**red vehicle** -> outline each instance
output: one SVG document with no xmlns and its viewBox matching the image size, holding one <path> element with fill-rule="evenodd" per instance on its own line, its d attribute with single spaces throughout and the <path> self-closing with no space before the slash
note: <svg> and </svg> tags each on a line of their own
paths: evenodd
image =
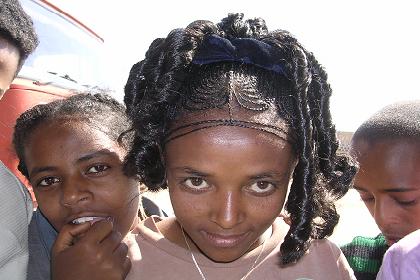
<svg viewBox="0 0 420 280">
<path fill-rule="evenodd" d="M 40 44 L 32 55 L 28 57 L 17 77 L 13 82 L 0 103 L 0 160 L 11 170 L 31 189 L 28 183 L 17 169 L 17 161 L 12 144 L 13 131 L 16 119 L 21 113 L 37 104 L 44 103 L 60 98 L 64 98 L 79 91 L 94 87 L 110 87 L 103 81 L 107 81 L 103 72 L 106 68 L 102 67 L 104 54 L 103 39 L 82 23 L 49 2 L 44 0 L 20 0 L 25 11 L 33 18 L 35 28 L 39 36 Z"/>
</svg>

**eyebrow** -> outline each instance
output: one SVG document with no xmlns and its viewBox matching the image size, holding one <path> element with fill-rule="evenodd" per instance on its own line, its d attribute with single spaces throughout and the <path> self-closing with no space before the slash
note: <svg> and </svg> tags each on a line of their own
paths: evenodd
<svg viewBox="0 0 420 280">
<path fill-rule="evenodd" d="M 260 179 L 269 178 L 278 178 L 283 179 L 287 174 L 287 172 L 280 173 L 278 172 L 272 171 L 274 172 L 263 172 L 263 173 L 252 176 L 250 176 L 250 179 L 256 180 Z"/>
<path fill-rule="evenodd" d="M 173 168 L 177 171 L 181 171 L 194 175 L 202 177 L 206 177 L 211 175 L 211 174 L 203 172 L 198 171 L 189 167 L 175 167 L 177 168 Z"/>
<path fill-rule="evenodd" d="M 280 174 L 282 173 L 272 172 L 266 172 L 259 174 L 250 176 L 249 179 L 254 180 L 262 179 L 267 178 L 272 178 L 279 177 L 283 178 L 286 174 L 287 173 Z M 174 170 L 181 171 L 197 176 L 202 177 L 207 177 L 212 176 L 210 175 L 212 174 L 199 171 L 196 170 L 189 167 L 178 167 Z"/>
<path fill-rule="evenodd" d="M 102 156 L 110 156 L 114 155 L 118 156 L 117 153 L 111 151 L 107 149 L 104 149 L 97 151 L 84 155 L 75 161 L 78 163 L 87 161 L 93 158 L 99 157 Z M 58 167 L 50 166 L 46 166 L 42 167 L 35 167 L 30 171 L 29 176 L 30 177 L 42 172 L 52 171 L 56 171 Z"/>
<path fill-rule="evenodd" d="M 384 189 L 383 191 L 385 192 L 400 193 L 414 191 L 420 190 L 420 189 L 412 188 L 390 188 L 388 189 Z M 360 187 L 354 185 L 353 188 L 357 190 L 358 191 L 366 192 L 368 191 Z"/>
<path fill-rule="evenodd" d="M 115 152 L 108 149 L 104 149 L 97 151 L 84 155 L 78 159 L 77 160 L 76 162 L 78 163 L 90 160 L 90 159 L 103 156 L 110 156 L 114 155 L 118 156 L 119 155 Z"/>
<path fill-rule="evenodd" d="M 35 167 L 29 172 L 29 176 L 30 178 L 35 175 L 39 173 L 49 171 L 53 171 L 57 170 L 57 168 L 52 166 L 47 166 L 43 167 Z"/>
</svg>

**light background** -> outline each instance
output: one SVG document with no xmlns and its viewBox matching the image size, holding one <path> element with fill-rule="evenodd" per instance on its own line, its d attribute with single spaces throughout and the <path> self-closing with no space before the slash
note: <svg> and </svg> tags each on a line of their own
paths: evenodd
<svg viewBox="0 0 420 280">
<path fill-rule="evenodd" d="M 92 0 L 49 0 L 80 20 L 104 38 L 106 48 L 109 54 L 107 64 L 113 77 L 111 82 L 117 90 L 118 97 L 121 101 L 123 97 L 123 88 L 132 64 L 142 59 L 150 43 L 157 37 L 165 37 L 172 29 L 185 26 L 194 20 L 203 19 L 218 22 L 230 12 L 243 12 L 246 18 L 261 17 L 265 19 L 269 30 L 284 29 L 294 34 L 307 49 L 313 52 L 327 71 L 334 92 L 331 102 L 331 108 L 338 131 L 354 131 L 364 119 L 382 107 L 393 102 L 412 99 L 420 99 L 420 95 L 418 90 L 420 57 L 418 53 L 420 49 L 420 19 L 417 1 L 404 0 L 400 1 L 356 0 L 340 1 L 336 0 L 252 1 L 247 0 L 175 1 L 136 1 L 124 0 L 114 1 Z M 356 191 L 352 190 L 337 204 L 341 217 L 340 222 L 331 239 L 339 244 L 345 244 L 357 235 L 374 236 L 379 232 L 372 218 L 360 199 Z M 152 195 L 164 209 L 170 212 L 170 203 L 167 193 Z"/>
<path fill-rule="evenodd" d="M 392 102 L 420 98 L 418 87 L 420 58 L 418 53 L 420 49 L 420 19 L 417 1 L 402 0 L 400 1 L 356 0 L 341 1 L 325 0 L 264 1 L 234 0 L 188 1 L 130 0 L 109 1 L 97 0 L 49 0 L 92 28 L 104 38 L 106 47 L 110 54 L 108 64 L 113 74 L 113 83 L 118 92 L 118 98 L 122 100 L 122 91 L 131 65 L 143 58 L 144 54 L 152 40 L 158 37 L 165 37 L 171 29 L 185 26 L 196 19 L 206 19 L 217 23 L 230 12 L 243 12 L 246 18 L 261 17 L 266 20 L 269 30 L 286 29 L 296 36 L 317 58 L 326 69 L 334 92 L 331 103 L 331 108 L 338 131 L 354 131 L 362 121 L 382 107 Z"/>
</svg>

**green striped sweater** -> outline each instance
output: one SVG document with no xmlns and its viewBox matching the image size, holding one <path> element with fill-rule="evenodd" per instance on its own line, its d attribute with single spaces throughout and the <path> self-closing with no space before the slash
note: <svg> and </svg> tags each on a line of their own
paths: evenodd
<svg viewBox="0 0 420 280">
<path fill-rule="evenodd" d="M 355 274 L 356 278 L 359 280 L 375 280 L 380 267 L 382 262 L 382 259 L 388 247 L 383 235 L 379 234 L 376 238 L 361 237 L 359 236 L 354 238 L 351 243 L 345 245 L 341 247 L 341 249 L 346 257 Z"/>
</svg>

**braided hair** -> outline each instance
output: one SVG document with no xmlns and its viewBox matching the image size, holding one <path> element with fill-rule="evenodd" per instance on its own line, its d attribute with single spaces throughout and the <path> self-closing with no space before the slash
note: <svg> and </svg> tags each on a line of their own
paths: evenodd
<svg viewBox="0 0 420 280">
<path fill-rule="evenodd" d="M 331 234 L 339 218 L 333 202 L 345 194 L 356 172 L 355 164 L 345 155 L 337 155 L 338 144 L 335 128 L 332 123 L 329 107 L 331 89 L 327 81 L 327 74 L 314 57 L 287 31 L 280 30 L 269 32 L 262 18 L 243 21 L 243 14 L 230 14 L 218 24 L 207 21 L 195 21 L 183 29 L 175 29 L 165 38 L 156 39 L 150 46 L 146 54 L 145 59 L 133 65 L 125 89 L 125 103 L 129 114 L 133 121 L 135 132 L 133 148 L 127 156 L 125 168 L 129 174 L 138 174 L 142 182 L 153 191 L 166 186 L 164 180 L 165 170 L 161 155 L 163 149 L 165 136 L 173 120 L 184 111 L 193 110 L 191 103 L 200 109 L 216 107 L 227 103 L 226 94 L 219 94 L 227 91 L 228 84 L 227 75 L 233 72 L 238 78 L 235 86 L 274 100 L 278 113 L 288 124 L 296 137 L 293 145 L 299 160 L 293 175 L 293 181 L 286 205 L 291 221 L 290 229 L 281 247 L 281 263 L 286 264 L 298 261 L 308 248 L 312 239 L 320 239 Z M 270 45 L 279 55 L 284 66 L 285 76 L 256 66 L 232 62 L 222 62 L 204 65 L 196 65 L 192 63 L 205 37 L 213 34 L 230 40 L 237 38 L 252 38 Z"/>
<path fill-rule="evenodd" d="M 45 104 L 37 105 L 21 114 L 16 122 L 13 138 L 13 144 L 19 161 L 18 165 L 18 169 L 25 177 L 29 179 L 29 175 L 25 159 L 25 145 L 30 138 L 32 134 L 41 124 L 57 122 L 65 120 L 74 120 L 86 122 L 94 128 L 99 130 L 106 134 L 110 139 L 116 142 L 127 151 L 131 148 L 131 142 L 129 130 L 132 125 L 125 112 L 125 107 L 107 94 L 101 92 L 93 94 L 85 93 L 76 94 L 66 99 L 61 99 Z"/>
<path fill-rule="evenodd" d="M 35 32 L 33 25 L 32 19 L 25 13 L 20 4 L 18 0 L 0 0 L 0 37 L 4 38 L 12 43 L 19 49 L 20 55 L 20 61 L 19 65 L 21 66 L 30 53 L 34 51 L 38 44 L 38 38 Z"/>
</svg>

